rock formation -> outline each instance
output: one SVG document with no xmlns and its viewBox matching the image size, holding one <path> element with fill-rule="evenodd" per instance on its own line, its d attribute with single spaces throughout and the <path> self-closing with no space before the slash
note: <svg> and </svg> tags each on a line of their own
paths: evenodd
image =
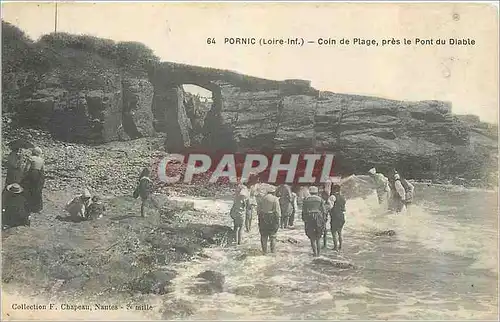
<svg viewBox="0 0 500 322">
<path fill-rule="evenodd" d="M 251 77 L 228 71 L 166 62 L 159 63 L 141 56 L 142 51 L 148 57 L 149 51 L 136 44 L 127 46 L 92 37 L 56 34 L 38 43 L 25 46 L 51 46 L 58 54 L 46 70 L 28 73 L 33 81 L 21 90 L 17 90 L 20 81 L 11 70 L 4 78 L 17 84 L 6 83 L 8 107 L 24 125 L 48 129 L 60 140 L 98 143 L 152 136 L 157 132 L 166 132 L 165 149 L 170 152 L 180 152 L 188 148 L 202 147 L 208 150 L 238 151 L 243 152 L 253 148 L 262 151 L 327 151 L 336 153 L 336 171 L 341 174 L 362 173 L 374 166 L 386 172 L 392 168 L 405 169 L 403 176 L 422 179 L 446 179 L 458 177 L 484 180 L 497 165 L 497 126 L 481 123 L 477 117 L 452 115 L 450 103 L 435 101 L 410 102 L 318 91 L 310 86 L 310 82 L 302 80 L 275 81 Z M 194 84 L 211 91 L 213 104 L 208 112 L 194 113 L 194 102 L 182 89 L 182 84 Z M 136 50 L 133 62 L 123 61 L 108 53 L 113 47 L 123 54 L 129 48 Z M 14 33 L 18 47 L 27 40 Z M 21 61 L 19 69 L 29 70 L 27 63 Z M 2 45 L 9 46 L 9 39 Z"/>
</svg>

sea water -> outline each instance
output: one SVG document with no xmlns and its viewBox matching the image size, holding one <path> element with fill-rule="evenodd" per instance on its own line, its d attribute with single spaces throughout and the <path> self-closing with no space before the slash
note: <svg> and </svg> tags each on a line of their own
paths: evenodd
<svg viewBox="0 0 500 322">
<path fill-rule="evenodd" d="M 314 262 L 309 242 L 304 233 L 299 213 L 294 228 L 278 231 L 277 254 L 260 255 L 260 245 L 256 217 L 251 232 L 243 235 L 243 245 L 211 248 L 205 251 L 207 258 L 176 265 L 179 276 L 174 280 L 175 290 L 172 296 L 179 300 L 188 301 L 196 308 L 190 319 L 426 319 L 496 319 L 498 315 L 498 233 L 497 192 L 454 187 L 417 184 L 415 202 L 404 214 L 387 214 L 380 209 L 375 195 L 347 201 L 346 223 L 343 231 L 344 243 L 341 253 L 333 252 L 331 235 L 328 240 L 329 245 L 322 255 L 323 262 Z M 190 294 L 189 289 L 197 282 L 196 275 L 205 270 L 215 270 L 225 275 L 224 292 L 211 295 Z M 196 208 L 214 212 L 219 224 L 233 225 L 229 216 L 231 200 L 194 199 Z M 351 263 L 353 267 L 340 268 L 329 264 L 336 261 Z M 395 236 L 376 236 L 379 231 L 394 230 Z"/>
</svg>

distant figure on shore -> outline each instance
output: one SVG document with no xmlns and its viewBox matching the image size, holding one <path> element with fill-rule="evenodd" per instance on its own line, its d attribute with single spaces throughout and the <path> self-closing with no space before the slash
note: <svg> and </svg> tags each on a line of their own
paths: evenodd
<svg viewBox="0 0 500 322">
<path fill-rule="evenodd" d="M 65 208 L 71 218 L 77 220 L 86 220 L 86 213 L 87 209 L 92 203 L 91 197 L 92 197 L 88 189 L 85 188 L 82 193 L 83 194 L 78 195 L 72 199 L 66 204 Z"/>
<path fill-rule="evenodd" d="M 270 240 L 270 247 L 271 253 L 275 253 L 276 238 L 276 234 L 279 228 L 281 212 L 279 198 L 274 195 L 276 189 L 274 186 L 270 186 L 268 190 L 266 195 L 258 201 L 258 209 L 257 207 L 258 218 L 259 232 L 261 236 L 261 242 L 262 252 L 267 255 L 267 244 Z"/>
<path fill-rule="evenodd" d="M 141 197 L 141 217 L 145 217 L 145 207 L 146 203 L 151 203 L 155 208 L 159 209 L 160 207 L 152 197 L 152 189 L 153 191 L 152 181 L 150 177 L 150 172 L 149 168 L 145 167 L 141 172 L 139 177 L 139 181 L 137 186 L 132 196 L 135 198 Z"/>
<path fill-rule="evenodd" d="M 242 184 L 239 184 L 236 189 L 235 197 L 234 198 L 233 205 L 230 211 L 230 216 L 233 220 L 233 224 L 234 228 L 235 238 L 237 245 L 241 245 L 242 235 L 242 229 L 247 211 L 249 206 L 249 192 L 246 186 Z"/>
<path fill-rule="evenodd" d="M 387 202 L 389 197 L 390 190 L 389 181 L 387 177 L 380 173 L 377 173 L 375 168 L 371 168 L 368 172 L 371 178 L 373 179 L 377 193 L 378 201 L 380 205 L 386 205 Z"/>
<path fill-rule="evenodd" d="M 342 197 L 340 185 L 333 185 L 331 191 L 331 195 L 328 201 L 329 205 L 330 223 L 330 228 L 334 244 L 334 250 L 341 250 L 342 246 L 342 230 L 345 223 L 345 214 L 346 210 L 345 206 L 346 204 L 346 200 L 343 195 Z M 338 237 L 338 245 L 337 242 L 337 235 Z"/>
<path fill-rule="evenodd" d="M 92 202 L 87 209 L 86 214 L 86 219 L 91 220 L 99 219 L 102 218 L 106 210 L 104 205 L 101 200 L 98 196 L 93 196 L 92 198 Z"/>
<path fill-rule="evenodd" d="M 282 184 L 277 188 L 276 195 L 279 199 L 280 207 L 281 210 L 280 225 L 281 228 L 288 228 L 289 218 L 291 214 L 293 206 L 292 201 L 292 192 L 290 186 L 286 184 Z"/>
<path fill-rule="evenodd" d="M 15 147 L 8 156 L 7 161 L 7 174 L 5 182 L 5 186 L 15 183 L 21 184 L 22 178 L 23 180 L 24 172 L 26 167 L 27 159 L 25 155 L 20 147 Z"/>
<path fill-rule="evenodd" d="M 297 201 L 299 205 L 302 205 L 304 199 L 305 199 L 310 196 L 309 189 L 307 186 L 301 186 L 299 189 L 298 194 L 297 192 L 298 199 Z"/>
<path fill-rule="evenodd" d="M 391 210 L 393 210 L 397 213 L 400 213 L 405 210 L 406 191 L 400 179 L 400 175 L 396 173 L 394 176 L 394 180 L 392 184 L 391 190 L 392 192 L 390 205 L 391 203 Z"/>
<path fill-rule="evenodd" d="M 7 186 L 2 195 L 2 228 L 6 229 L 18 226 L 30 226 L 30 214 L 28 210 L 27 200 L 26 199 L 23 192 L 24 190 L 18 183 L 14 183 Z"/>
<path fill-rule="evenodd" d="M 325 232 L 325 204 L 322 198 L 318 194 L 318 188 L 312 185 L 309 189 L 311 196 L 307 198 L 303 201 L 302 210 L 302 219 L 305 224 L 305 233 L 310 240 L 311 245 L 313 252 L 313 256 L 318 257 L 320 254 L 320 241 Z"/>
<path fill-rule="evenodd" d="M 292 199 L 292 209 L 291 213 L 289 217 L 288 226 L 290 228 L 294 227 L 294 222 L 296 214 L 298 210 L 298 197 L 296 192 L 294 191 L 293 190 L 297 190 L 296 188 L 292 190 L 291 195 Z"/>
<path fill-rule="evenodd" d="M 247 233 L 251 231 L 252 224 L 253 218 L 255 218 L 257 213 L 257 209 L 258 189 L 258 181 L 249 181 L 247 185 L 249 192 L 249 201 L 247 210 L 245 216 L 245 230 Z"/>
<path fill-rule="evenodd" d="M 22 181 L 22 186 L 25 187 L 25 194 L 28 204 L 28 209 L 30 213 L 36 213 L 40 212 L 43 208 L 42 192 L 44 184 L 45 179 L 44 166 L 44 160 L 41 155 L 42 155 L 42 150 L 38 147 L 32 148 L 32 154 L 27 163 L 25 170 L 25 175 Z"/>
</svg>

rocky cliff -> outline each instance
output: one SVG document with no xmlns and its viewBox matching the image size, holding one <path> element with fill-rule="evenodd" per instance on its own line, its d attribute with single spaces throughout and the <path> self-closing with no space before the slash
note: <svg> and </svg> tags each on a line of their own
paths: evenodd
<svg viewBox="0 0 500 322">
<path fill-rule="evenodd" d="M 8 32 L 9 38 L 4 36 L 3 49 L 9 56 L 2 61 L 6 71 L 3 76 L 4 90 L 2 94 L 6 108 L 22 125 L 49 129 L 58 140 L 98 143 L 154 136 L 156 131 L 166 133 L 165 147 L 170 152 L 200 147 L 211 150 L 244 151 L 249 149 L 299 151 L 328 151 L 336 153 L 336 171 L 342 174 L 366 172 L 373 165 L 386 172 L 391 168 L 398 168 L 408 177 L 419 179 L 456 179 L 479 180 L 496 185 L 496 177 L 490 175 L 497 170 L 497 126 L 480 122 L 476 116 L 453 116 L 450 103 L 434 101 L 410 102 L 319 91 L 311 87 L 309 81 L 299 80 L 275 81 L 251 77 L 228 71 L 158 61 L 149 48 L 137 43 L 119 43 L 87 36 L 53 34 L 42 37 L 38 42 L 32 42 L 13 26 L 3 23 L 2 27 Z M 182 89 L 182 84 L 195 84 L 211 91 L 213 103 L 209 110 L 199 111 L 192 97 Z"/>
</svg>

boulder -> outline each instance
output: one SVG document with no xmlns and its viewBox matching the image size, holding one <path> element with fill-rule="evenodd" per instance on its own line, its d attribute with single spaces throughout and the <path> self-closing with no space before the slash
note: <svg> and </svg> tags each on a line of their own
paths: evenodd
<svg viewBox="0 0 500 322">
<path fill-rule="evenodd" d="M 162 295 L 173 291 L 172 280 L 176 277 L 177 273 L 175 271 L 167 270 L 159 270 L 157 271 L 149 272 L 131 282 L 129 286 L 130 290 L 139 292 L 143 294 L 153 294 Z"/>
<path fill-rule="evenodd" d="M 377 232 L 376 231 L 375 236 L 395 236 L 396 234 L 397 233 L 393 230 L 384 230 L 386 231 Z"/>
<path fill-rule="evenodd" d="M 356 266 L 348 262 L 329 259 L 318 257 L 320 258 L 315 258 L 313 259 L 313 263 L 317 265 L 321 265 L 333 267 L 341 269 L 354 269 L 357 267 Z"/>
<path fill-rule="evenodd" d="M 191 292 L 197 294 L 204 294 L 208 295 L 222 292 L 224 288 L 225 277 L 222 273 L 210 270 L 208 270 L 203 272 L 196 276 L 198 278 L 202 280 L 191 288 Z"/>
</svg>

